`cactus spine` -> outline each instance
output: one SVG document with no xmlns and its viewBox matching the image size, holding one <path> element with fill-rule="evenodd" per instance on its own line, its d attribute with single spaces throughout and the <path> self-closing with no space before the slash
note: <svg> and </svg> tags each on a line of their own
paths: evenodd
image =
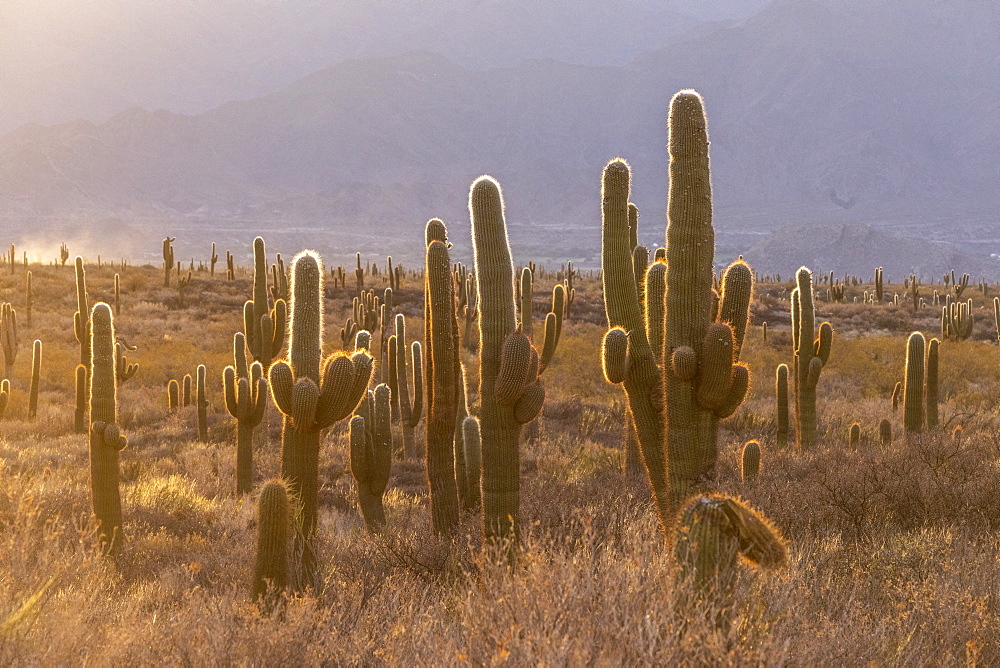
<svg viewBox="0 0 1000 668">
<path fill-rule="evenodd" d="M 32 356 L 32 369 L 30 383 L 28 413 L 28 419 L 31 420 L 35 419 L 37 412 L 41 360 L 42 354 L 42 342 L 36 339 L 33 343 Z"/>
<path fill-rule="evenodd" d="M 499 185 L 492 177 L 482 176 L 471 185 L 469 202 L 477 288 L 480 304 L 479 330 L 480 396 L 480 425 L 482 437 L 482 498 L 484 510 L 484 533 L 488 540 L 517 539 L 519 534 L 519 442 L 522 425 L 534 419 L 544 402 L 544 390 L 537 380 L 537 355 L 532 359 L 534 350 L 523 333 L 517 330 L 513 289 L 513 265 L 504 216 L 504 203 Z"/>
<path fill-rule="evenodd" d="M 812 280 L 812 273 L 807 267 L 801 267 L 796 274 L 796 287 L 791 294 L 792 314 L 792 340 L 794 352 L 793 367 L 794 371 L 797 438 L 797 447 L 802 451 L 815 445 L 816 431 L 816 389 L 820 375 L 830 356 L 832 339 L 832 326 L 827 322 L 822 323 L 816 336 Z"/>
<path fill-rule="evenodd" d="M 114 355 L 115 336 L 111 308 L 103 302 L 95 305 L 91 314 L 92 343 L 91 347 L 92 369 L 90 376 L 90 466 L 93 507 L 98 526 L 98 534 L 104 553 L 110 555 L 117 553 L 123 541 L 121 504 L 119 486 L 119 453 L 127 444 L 127 439 L 121 435 L 117 425 L 116 374 Z"/>
<path fill-rule="evenodd" d="M 315 585 L 316 559 L 312 541 L 317 523 L 318 464 L 320 431 L 350 415 L 357 407 L 370 381 L 373 365 L 371 356 L 365 351 L 356 351 L 351 357 L 344 353 L 334 353 L 322 360 L 323 293 L 321 261 L 318 255 L 310 251 L 303 251 L 293 259 L 291 285 L 291 314 L 289 332 L 289 359 L 271 364 L 269 377 L 272 400 L 283 415 L 282 446 L 282 475 L 300 502 L 301 534 L 297 536 L 297 553 L 301 554 L 298 583 L 300 587 Z"/>
<path fill-rule="evenodd" d="M 906 350 L 904 384 L 902 392 L 903 397 L 904 427 L 908 433 L 917 433 L 922 431 L 924 419 L 924 399 L 923 395 L 925 370 L 925 340 L 923 334 L 919 332 L 912 332 L 908 340 Z"/>
<path fill-rule="evenodd" d="M 223 373 L 223 385 L 227 410 L 237 423 L 237 484 L 236 491 L 239 495 L 250 493 L 252 488 L 253 466 L 252 438 L 254 429 L 261 421 L 267 401 L 267 386 L 263 376 L 263 369 L 259 362 L 255 362 L 248 368 L 247 364 L 245 338 L 242 333 L 238 332 L 234 335 L 234 365 L 226 367 Z"/>
<path fill-rule="evenodd" d="M 435 240 L 428 244 L 426 251 L 425 287 L 427 311 L 424 318 L 429 324 L 430 337 L 427 341 L 430 373 L 428 377 L 428 385 L 433 387 L 429 402 L 426 429 L 427 474 L 430 490 L 432 525 L 436 534 L 448 535 L 458 527 L 459 508 L 455 466 L 454 434 L 457 411 L 458 332 L 454 303 L 454 291 L 449 253 L 445 242 Z M 397 316 L 397 348 L 402 331 L 399 326 L 401 316 Z M 406 357 L 397 353 L 397 366 Z"/>
<path fill-rule="evenodd" d="M 392 448 L 390 409 L 391 390 L 384 384 L 379 384 L 361 403 L 358 409 L 359 414 L 350 419 L 350 456 L 351 470 L 357 486 L 359 506 L 369 531 L 379 533 L 387 523 L 382 499 L 388 483 L 391 468 Z"/>
<path fill-rule="evenodd" d="M 267 608 L 271 608 L 288 584 L 289 567 L 288 552 L 291 517 L 287 486 L 280 480 L 272 480 L 262 487 L 258 500 L 258 530 L 256 555 L 252 589 L 252 597 L 263 602 Z"/>
</svg>

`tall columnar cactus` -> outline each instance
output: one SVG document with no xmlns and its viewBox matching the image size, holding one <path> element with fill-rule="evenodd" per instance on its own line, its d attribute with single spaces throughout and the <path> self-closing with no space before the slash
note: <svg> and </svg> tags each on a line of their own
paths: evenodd
<svg viewBox="0 0 1000 668">
<path fill-rule="evenodd" d="M 75 260 L 75 269 L 77 304 L 78 308 L 74 316 L 74 333 L 80 345 L 80 363 L 86 367 L 89 374 L 90 360 L 90 334 L 91 326 L 86 281 L 86 277 L 83 258 L 78 255 Z"/>
<path fill-rule="evenodd" d="M 262 237 L 256 237 L 253 244 L 254 252 L 253 298 L 244 304 L 244 332 L 248 348 L 254 360 L 260 363 L 266 373 L 282 348 L 285 336 L 287 315 L 286 301 L 280 299 L 275 301 L 273 307 L 269 308 L 267 278 L 267 262 L 264 243 Z"/>
<path fill-rule="evenodd" d="M 249 494 L 252 489 L 253 467 L 253 430 L 261 421 L 267 401 L 267 386 L 263 376 L 263 369 L 259 362 L 254 362 L 251 366 L 247 365 L 245 337 L 238 331 L 234 336 L 234 365 L 226 367 L 223 373 L 223 385 L 227 410 L 237 423 L 237 494 Z"/>
<path fill-rule="evenodd" d="M 793 360 L 797 437 L 797 447 L 802 451 L 815 445 L 816 431 L 816 389 L 820 375 L 830 356 L 832 340 L 832 326 L 827 321 L 821 324 L 816 335 L 812 279 L 812 271 L 802 266 L 796 274 L 796 286 L 791 295 Z"/>
<path fill-rule="evenodd" d="M 168 409 L 171 411 L 175 411 L 181 406 L 180 395 L 180 388 L 177 379 L 171 379 L 168 384 Z"/>
<path fill-rule="evenodd" d="M 182 406 L 185 407 L 192 405 L 192 378 L 190 374 L 185 374 L 182 380 Z"/>
<path fill-rule="evenodd" d="M 928 343 L 926 352 L 924 393 L 925 403 L 925 421 L 927 429 L 933 429 L 939 425 L 938 400 L 938 369 L 939 349 L 940 341 L 933 337 Z"/>
<path fill-rule="evenodd" d="M 32 353 L 32 368 L 29 393 L 28 416 L 29 421 L 35 419 L 37 413 L 40 373 L 40 369 L 42 354 L 42 342 L 36 339 L 33 344 Z"/>
<path fill-rule="evenodd" d="M 120 276 L 117 272 L 114 277 L 114 312 L 116 318 L 120 315 Z"/>
<path fill-rule="evenodd" d="M 519 443 L 521 428 L 538 414 L 544 402 L 544 390 L 537 379 L 538 358 L 527 337 L 517 329 L 513 288 L 513 265 L 504 217 L 504 206 L 500 186 L 492 177 L 482 176 L 472 184 L 469 201 L 477 287 L 480 303 L 479 340 L 480 384 L 479 388 L 482 443 L 482 489 L 485 535 L 489 540 L 517 539 L 519 532 Z"/>
<path fill-rule="evenodd" d="M 883 281 L 883 267 L 879 267 L 875 269 L 874 284 L 874 299 L 876 303 L 881 304 L 884 298 Z"/>
<path fill-rule="evenodd" d="M 0 420 L 3 416 L 9 403 L 10 395 L 10 383 L 7 378 L 0 380 Z"/>
<path fill-rule="evenodd" d="M 905 362 L 905 372 L 903 390 L 904 429 L 909 433 L 917 433 L 922 431 L 924 422 L 924 408 L 925 346 L 925 338 L 921 332 L 912 332 L 907 342 Z"/>
<path fill-rule="evenodd" d="M 713 470 L 717 456 L 717 421 L 732 414 L 744 400 L 749 384 L 749 369 L 738 362 L 743 343 L 753 282 L 753 270 L 741 259 L 728 266 L 723 276 L 721 297 L 712 288 L 714 273 L 714 237 L 709 166 L 707 123 L 701 98 L 695 91 L 681 91 L 672 99 L 669 122 L 670 180 L 668 202 L 666 297 L 664 335 L 664 387 L 666 406 L 665 429 L 671 484 L 675 503 L 686 497 L 692 484 Z"/>
<path fill-rule="evenodd" d="M 312 251 L 303 251 L 295 257 L 292 263 L 289 339 L 289 359 L 271 364 L 269 376 L 271 394 L 275 404 L 284 417 L 282 435 L 282 474 L 300 503 L 301 533 L 297 538 L 297 553 L 301 554 L 298 585 L 302 587 L 315 585 L 316 557 L 312 540 L 317 524 L 318 459 L 321 431 L 354 412 L 366 390 L 372 374 L 373 360 L 366 351 L 356 351 L 352 356 L 339 351 L 322 359 L 323 289 L 320 257 Z"/>
<path fill-rule="evenodd" d="M 734 583 L 737 563 L 741 555 L 746 563 L 764 568 L 778 568 L 787 562 L 787 550 L 785 540 L 767 518 L 736 499 L 718 495 L 692 497 L 681 510 L 676 521 L 677 532 L 674 549 L 682 578 L 690 578 L 697 591 L 703 594 L 728 595 Z"/>
<path fill-rule="evenodd" d="M 0 309 L 0 348 L 4 356 L 4 378 L 13 379 L 14 364 L 19 350 L 19 343 L 16 312 L 11 303 L 3 303 Z"/>
<path fill-rule="evenodd" d="M 779 448 L 787 447 L 789 428 L 789 401 L 788 397 L 789 379 L 789 370 L 787 364 L 780 364 L 776 369 L 776 397 L 777 403 L 776 428 L 776 441 Z"/>
<path fill-rule="evenodd" d="M 206 380 L 207 371 L 205 365 L 198 365 L 196 373 L 196 400 L 198 428 L 198 436 L 200 441 L 204 442 L 208 442 L 207 412 L 208 402 L 206 395 Z"/>
<path fill-rule="evenodd" d="M 95 305 L 91 314 L 92 342 L 91 346 L 92 368 L 90 376 L 90 466 L 93 507 L 98 526 L 98 534 L 104 553 L 110 555 L 117 553 L 123 541 L 121 504 L 119 485 L 119 452 L 127 446 L 127 439 L 121 434 L 117 425 L 116 374 L 114 355 L 115 336 L 111 308 L 103 302 Z"/>
<path fill-rule="evenodd" d="M 886 446 L 890 445 L 892 441 L 892 427 L 890 421 L 886 419 L 882 419 L 879 424 L 879 436 L 881 445 Z"/>
<path fill-rule="evenodd" d="M 125 353 L 126 350 L 135 351 L 136 347 L 127 345 L 121 341 L 117 341 L 115 347 L 115 351 L 116 373 L 119 385 L 134 377 L 138 369 L 138 364 L 130 363 Z"/>
<path fill-rule="evenodd" d="M 412 345 L 411 360 L 413 396 L 411 404 L 410 387 L 411 381 L 407 373 L 407 364 L 405 318 L 404 314 L 396 314 L 394 322 L 395 333 L 387 341 L 389 365 L 388 381 L 394 401 L 398 403 L 403 441 L 403 449 L 406 457 L 412 458 L 417 456 L 415 429 L 421 418 L 423 407 L 423 387 L 422 348 L 419 341 L 414 341 Z"/>
<path fill-rule="evenodd" d="M 350 421 L 350 455 L 351 471 L 357 485 L 359 506 L 369 531 L 379 533 L 386 524 L 383 498 L 390 476 L 392 453 L 390 410 L 391 389 L 386 385 L 381 383 L 363 399 L 356 415 Z"/>
<path fill-rule="evenodd" d="M 215 267 L 218 261 L 219 257 L 216 251 L 216 243 L 212 242 L 211 248 L 210 259 L 210 277 L 214 277 Z"/>
<path fill-rule="evenodd" d="M 480 424 L 478 419 L 472 415 L 462 420 L 462 444 L 464 455 L 467 497 L 466 507 L 470 510 L 477 510 L 481 503 L 481 449 Z"/>
<path fill-rule="evenodd" d="M 451 275 L 451 264 L 447 245 L 442 241 L 432 241 L 426 248 L 425 280 L 426 306 L 425 319 L 429 324 L 430 337 L 427 341 L 429 364 L 428 386 L 434 389 L 429 395 L 426 429 L 427 474 L 430 490 L 432 525 L 436 534 L 447 535 L 456 529 L 459 517 L 459 508 L 455 466 L 454 433 L 457 412 L 458 362 L 458 333 L 454 302 L 454 287 Z M 397 317 L 397 348 L 401 331 Z M 397 365 L 406 358 L 397 352 Z"/>
<path fill-rule="evenodd" d="M 711 196 L 706 122 L 700 96 L 693 91 L 681 91 L 672 100 L 669 125 L 670 187 L 665 262 L 654 262 L 647 271 L 645 323 L 635 280 L 628 222 L 629 168 L 623 160 L 615 159 L 605 167 L 603 189 L 603 273 L 605 305 L 611 330 L 606 334 L 603 348 L 605 376 L 611 382 L 624 382 L 630 410 L 664 531 L 672 524 L 673 510 L 689 492 L 691 486 L 713 469 L 717 455 L 717 422 L 733 413 L 745 397 L 750 377 L 746 367 L 737 362 L 746 328 L 754 272 L 742 259 L 729 266 L 722 279 L 722 298 L 713 290 L 714 234 L 711 223 Z"/>
<path fill-rule="evenodd" d="M 272 285 L 270 289 L 270 293 L 273 301 L 276 302 L 280 300 L 286 301 L 289 297 L 287 275 L 284 263 L 280 253 L 276 253 L 276 263 L 271 265 L 272 281 Z"/>
<path fill-rule="evenodd" d="M 88 384 L 88 370 L 84 365 L 80 364 L 76 366 L 75 377 L 75 393 L 74 430 L 75 433 L 83 434 L 87 433 Z"/>
<path fill-rule="evenodd" d="M 287 487 L 283 480 L 272 480 L 263 486 L 258 499 L 257 538 L 256 555 L 252 589 L 252 596 L 270 609 L 288 585 L 289 573 L 288 545 L 290 536 L 291 514 Z"/>
<path fill-rule="evenodd" d="M 169 287 L 170 277 L 172 271 L 174 267 L 174 251 L 171 243 L 177 239 L 168 236 L 163 241 L 163 247 L 162 252 L 164 263 L 164 287 Z"/>
</svg>

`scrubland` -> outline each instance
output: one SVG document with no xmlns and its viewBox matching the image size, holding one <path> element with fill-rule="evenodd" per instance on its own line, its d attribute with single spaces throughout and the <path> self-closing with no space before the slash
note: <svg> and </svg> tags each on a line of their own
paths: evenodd
<svg viewBox="0 0 1000 668">
<path fill-rule="evenodd" d="M 905 338 L 912 329 L 936 336 L 940 325 L 934 308 L 818 302 L 818 316 L 834 326 L 833 352 L 818 387 L 819 443 L 807 452 L 775 447 L 775 365 L 791 362 L 787 284 L 757 283 L 743 357 L 752 372 L 752 386 L 743 407 L 722 424 L 720 460 L 709 488 L 742 497 L 774 521 L 789 543 L 789 564 L 778 571 L 741 570 L 732 598 L 699 602 L 680 580 L 644 481 L 624 474 L 624 393 L 603 380 L 599 357 L 605 323 L 599 279 L 585 274 L 578 280 L 575 304 L 546 380 L 547 398 L 536 438 L 521 442 L 521 549 L 513 568 L 482 543 L 481 517 L 466 513 L 454 541 L 432 537 L 424 461 L 395 457 L 386 500 L 388 531 L 377 537 L 367 532 L 357 509 L 343 422 L 324 434 L 320 454 L 319 589 L 288 597 L 273 611 L 262 610 L 249 594 L 256 538 L 254 497 L 235 495 L 235 425 L 224 407 L 221 378 L 251 289 L 248 274 L 196 272 L 180 309 L 175 288 L 162 288 L 162 270 L 152 267 L 87 267 L 91 303 L 111 300 L 114 273 L 122 273 L 121 311 L 115 323 L 140 371 L 119 389 L 120 423 L 130 442 L 120 459 L 126 542 L 118 557 L 102 557 L 91 515 L 87 436 L 73 433 L 73 371 L 79 351 L 71 328 L 75 302 L 72 267 L 32 266 L 34 301 L 31 325 L 22 318 L 10 403 L 0 425 L 0 658 L 5 665 L 257 664 L 524 665 L 992 665 L 1000 662 L 1000 360 L 988 299 L 975 295 L 976 330 L 969 340 L 941 344 L 941 427 L 907 439 L 889 397 L 902 374 Z M 193 372 L 199 363 L 209 367 L 209 442 L 197 440 L 195 408 L 167 411 L 166 382 Z M 269 439 L 255 451 L 255 486 L 280 472 L 280 417 L 272 405 L 268 412 Z M 336 344 L 356 289 L 326 288 L 326 347 Z M 421 279 L 410 275 L 394 297 L 412 332 L 422 332 Z M 27 384 L 33 338 L 44 341 L 38 416 L 27 420 Z M 759 439 L 763 455 L 759 478 L 742 483 L 738 453 L 748 439 Z M 24 268 L 0 271 L 0 295 L 23 311 Z M 544 315 L 551 272 L 536 288 L 535 311 Z M 876 425 L 885 417 L 893 424 L 893 443 L 880 444 Z M 861 444 L 849 448 L 848 429 L 855 420 L 862 425 Z M 383 278 L 368 276 L 367 287 L 384 288 Z"/>
</svg>

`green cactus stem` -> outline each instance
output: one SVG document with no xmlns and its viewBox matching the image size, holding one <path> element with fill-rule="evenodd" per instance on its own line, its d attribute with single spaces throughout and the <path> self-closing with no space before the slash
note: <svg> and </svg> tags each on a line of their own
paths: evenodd
<svg viewBox="0 0 1000 668">
<path fill-rule="evenodd" d="M 789 379 L 789 370 L 787 364 L 780 364 L 776 369 L 776 394 L 777 406 L 776 423 L 777 427 L 776 434 L 776 441 L 779 448 L 787 447 L 789 428 L 789 401 L 788 397 Z"/>
<path fill-rule="evenodd" d="M 28 412 L 28 420 L 34 420 L 37 414 L 39 386 L 41 360 L 42 356 L 42 342 L 36 339 L 33 343 L 32 352 L 32 369 L 30 382 Z"/>
<path fill-rule="evenodd" d="M 124 540 L 119 483 L 119 452 L 127 446 L 127 439 L 121 435 L 117 423 L 116 379 L 115 374 L 114 347 L 115 337 L 111 307 L 102 302 L 94 306 L 91 315 L 92 343 L 91 347 L 92 369 L 90 376 L 90 466 L 93 507 L 98 526 L 97 531 L 103 552 L 107 555 L 115 555 L 119 550 Z"/>
<path fill-rule="evenodd" d="M 207 412 L 208 402 L 206 395 L 206 369 L 205 365 L 198 365 L 196 372 L 196 402 L 197 412 L 198 434 L 199 440 L 203 442 L 208 442 Z"/>
<path fill-rule="evenodd" d="M 424 319 L 429 323 L 430 337 L 427 342 L 430 373 L 427 384 L 434 388 L 428 406 L 426 433 L 427 474 L 430 491 L 432 526 L 436 534 L 445 535 L 453 533 L 458 525 L 459 507 L 454 454 L 454 429 L 457 413 L 458 330 L 454 304 L 454 287 L 451 275 L 451 264 L 447 245 L 441 241 L 432 241 L 426 248 L 425 281 L 426 302 L 428 309 Z M 400 334 L 404 333 L 400 326 L 400 317 L 397 317 L 396 344 L 398 348 Z M 406 357 L 397 353 L 397 366 Z"/>
<path fill-rule="evenodd" d="M 257 541 L 255 565 L 251 592 L 253 597 L 264 605 L 266 610 L 272 609 L 288 585 L 289 575 L 289 562 L 288 547 L 291 530 L 291 515 L 288 490 L 283 480 L 273 480 L 263 485 L 258 499 L 257 518 Z"/>
<path fill-rule="evenodd" d="M 481 448 L 480 425 L 479 420 L 473 416 L 468 416 L 462 422 L 462 445 L 464 453 L 466 487 L 468 494 L 467 507 L 471 510 L 477 510 L 481 504 Z"/>
<path fill-rule="evenodd" d="M 14 375 L 14 365 L 19 349 L 19 342 L 16 312 L 11 303 L 3 303 L 0 309 L 0 348 L 4 356 L 4 378 L 13 379 Z"/>
<path fill-rule="evenodd" d="M 273 307 L 269 308 L 267 278 L 267 264 L 264 240 L 260 237 L 256 237 L 253 244 L 254 256 L 253 297 L 244 304 L 244 332 L 248 348 L 254 360 L 260 363 L 266 373 L 282 348 L 285 336 L 287 316 L 286 302 L 281 299 L 275 301 Z"/>
<path fill-rule="evenodd" d="M 187 407 L 192 405 L 192 378 L 190 374 L 185 374 L 182 380 L 182 406 Z"/>
<path fill-rule="evenodd" d="M 419 341 L 413 341 L 410 366 L 412 370 L 412 378 L 408 377 L 407 366 L 405 316 L 397 313 L 394 322 L 394 335 L 387 340 L 387 356 L 390 360 L 388 378 L 394 401 L 399 405 L 404 454 L 408 458 L 415 458 L 417 454 L 415 428 L 420 421 L 423 409 L 423 385 L 422 348 Z M 411 404 L 410 390 L 411 384 L 413 388 L 413 395 Z"/>
<path fill-rule="evenodd" d="M 359 505 L 368 530 L 379 534 L 386 525 L 383 497 L 388 483 L 391 468 L 392 448 L 390 408 L 391 391 L 386 384 L 380 384 L 363 400 L 358 412 L 364 412 L 366 416 L 356 415 L 350 421 L 350 456 L 351 470 L 357 486 Z"/>
<path fill-rule="evenodd" d="M 169 287 L 171 271 L 174 267 L 174 251 L 171 243 L 177 239 L 168 236 L 163 241 L 164 278 L 164 287 Z"/>
<path fill-rule="evenodd" d="M 74 316 L 74 331 L 76 338 L 80 345 L 80 363 L 89 369 L 90 365 L 90 330 L 91 326 L 86 283 L 86 274 L 82 257 L 77 256 L 75 260 L 75 271 L 77 302 L 77 310 Z"/>
<path fill-rule="evenodd" d="M 926 352 L 925 367 L 924 395 L 925 403 L 925 421 L 927 429 L 934 429 L 939 425 L 938 397 L 938 373 L 939 349 L 940 341 L 933 337 L 928 343 Z"/>
<path fill-rule="evenodd" d="M 219 257 L 216 251 L 216 243 L 212 242 L 211 248 L 210 259 L 210 277 L 214 277 L 215 267 L 218 261 Z"/>
<path fill-rule="evenodd" d="M 2 419 L 9 403 L 10 395 L 10 382 L 6 379 L 2 379 L 0 382 L 0 419 Z"/>
<path fill-rule="evenodd" d="M 904 418 L 904 428 L 909 433 L 918 433 L 923 430 L 924 418 L 924 410 L 925 346 L 925 338 L 921 332 L 913 332 L 909 337 L 906 348 L 904 385 L 902 390 Z"/>
<path fill-rule="evenodd" d="M 897 381 L 895 385 L 891 396 L 892 408 L 894 412 L 898 410 L 899 402 L 902 396 L 902 390 L 903 386 L 902 382 Z"/>
<path fill-rule="evenodd" d="M 799 450 L 809 449 L 816 443 L 816 388 L 822 371 L 830 357 L 832 338 L 832 326 L 827 322 L 822 323 L 816 334 L 812 279 L 812 273 L 807 267 L 801 267 L 796 274 L 796 287 L 791 294 L 792 312 L 792 339 L 794 355 L 793 362 L 795 394 L 797 445 Z"/>
<path fill-rule="evenodd" d="M 234 365 L 226 367 L 223 373 L 223 386 L 227 411 L 237 422 L 237 481 L 236 494 L 241 495 L 250 493 L 252 489 L 253 467 L 253 430 L 261 423 L 267 400 L 267 384 L 263 377 L 263 369 L 258 361 L 247 367 L 245 336 L 238 331 L 234 336 Z"/>
<path fill-rule="evenodd" d="M 88 388 L 88 368 L 80 363 L 76 368 L 75 377 L 75 393 L 74 432 L 81 434 L 87 433 Z"/>
<path fill-rule="evenodd" d="M 759 442 L 755 440 L 751 440 L 746 443 L 743 448 L 741 458 L 741 476 L 744 484 L 749 483 L 759 475 L 761 455 Z"/>
<path fill-rule="evenodd" d="M 180 408 L 180 388 L 177 379 L 171 379 L 168 384 L 167 392 L 168 396 L 168 410 L 175 411 Z"/>
<path fill-rule="evenodd" d="M 126 350 L 135 351 L 136 347 L 128 345 L 120 340 L 115 345 L 115 353 L 116 373 L 119 385 L 134 377 L 138 369 L 138 364 L 129 363 L 127 356 L 124 354 Z"/>
</svg>

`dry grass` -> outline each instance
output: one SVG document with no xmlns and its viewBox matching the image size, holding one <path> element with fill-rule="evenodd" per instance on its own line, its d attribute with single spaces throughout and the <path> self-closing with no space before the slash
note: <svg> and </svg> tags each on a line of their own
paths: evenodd
<svg viewBox="0 0 1000 668">
<path fill-rule="evenodd" d="M 31 338 L 45 341 L 39 419 L 25 422 L 25 392 L 18 383 L 0 438 L 0 662 L 6 664 L 349 664 L 852 665 L 995 664 L 1000 662 L 1000 441 L 997 437 L 1000 375 L 997 348 L 984 340 L 944 344 L 941 349 L 941 421 L 966 427 L 959 445 L 936 433 L 906 443 L 888 398 L 901 375 L 904 334 L 916 325 L 933 335 L 937 320 L 892 307 L 820 304 L 820 315 L 836 325 L 833 358 L 818 387 L 821 444 L 811 453 L 774 450 L 773 369 L 791 356 L 777 285 L 755 304 L 755 322 L 770 321 L 768 342 L 754 326 L 744 355 L 756 377 L 749 400 L 723 428 L 716 488 L 741 495 L 772 518 L 791 541 L 791 564 L 782 572 L 742 572 L 735 597 L 725 605 L 726 631 L 711 623 L 720 610 L 686 607 L 647 495 L 622 476 L 623 392 L 599 378 L 600 296 L 597 281 L 579 281 L 578 320 L 566 325 L 557 359 L 545 376 L 549 397 L 537 440 L 523 444 L 522 494 L 523 555 L 513 571 L 498 565 L 478 542 L 478 518 L 466 517 L 456 544 L 430 540 L 423 466 L 397 461 L 385 503 L 391 532 L 378 540 L 367 534 L 355 506 L 343 426 L 332 429 L 322 445 L 319 535 L 323 585 L 319 591 L 288 600 L 268 617 L 248 598 L 255 520 L 251 499 L 235 498 L 233 430 L 213 380 L 210 444 L 196 443 L 193 411 L 166 412 L 165 383 L 204 363 L 216 379 L 231 356 L 231 335 L 241 324 L 239 306 L 250 290 L 247 277 L 231 283 L 197 273 L 182 310 L 154 267 L 127 270 L 118 329 L 135 346 L 140 372 L 121 391 L 122 422 L 132 444 L 121 456 L 127 545 L 116 561 L 99 558 L 90 518 L 87 444 L 72 432 L 72 380 L 77 348 L 71 329 L 74 300 L 70 269 L 34 266 L 34 324 L 23 328 L 16 373 L 23 380 L 29 370 Z M 746 487 L 739 481 L 738 448 L 749 437 L 762 440 L 761 477 Z M 271 417 L 272 443 L 255 455 L 259 481 L 278 473 L 277 416 Z M 348 308 L 350 289 L 327 300 L 327 341 L 334 341 Z M 109 296 L 114 270 L 89 270 L 91 303 Z M 399 296 L 413 333 L 419 332 L 420 292 L 414 289 Z M 0 294 L 23 309 L 20 272 L 0 277 Z M 876 427 L 883 416 L 891 419 L 898 439 L 886 449 L 877 444 Z M 862 448 L 847 450 L 847 427 L 857 419 L 863 426 Z M 545 281 L 536 290 L 539 311 L 545 300 Z M 985 321 L 980 339 L 992 338 Z"/>
</svg>

